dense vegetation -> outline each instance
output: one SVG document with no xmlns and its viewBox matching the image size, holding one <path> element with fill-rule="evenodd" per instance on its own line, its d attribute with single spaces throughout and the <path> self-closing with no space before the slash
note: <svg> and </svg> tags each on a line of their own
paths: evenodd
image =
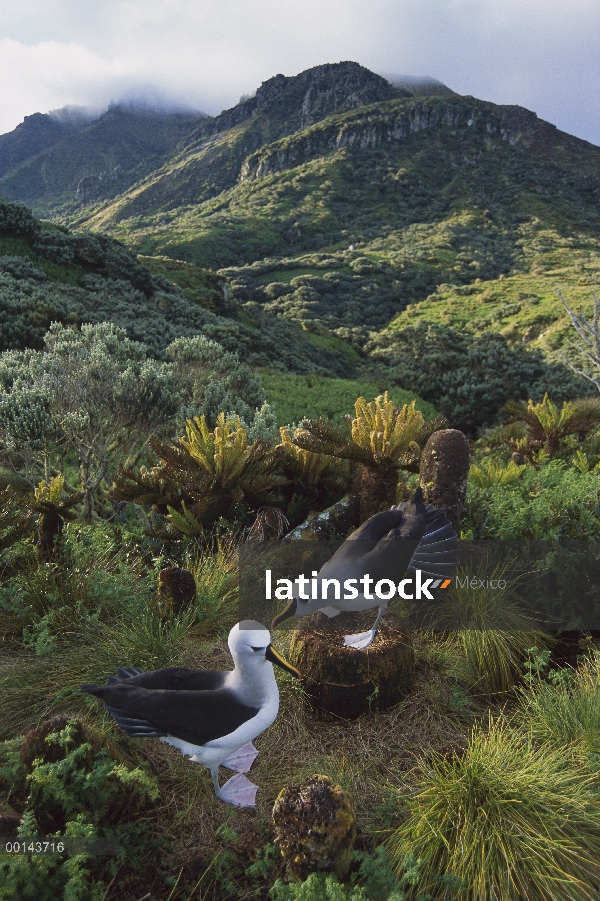
<svg viewBox="0 0 600 901">
<path fill-rule="evenodd" d="M 82 838 L 117 837 L 121 843 L 118 857 L 9 857 L 0 866 L 4 897 L 55 899 L 174 897 L 241 898 L 250 891 L 287 901 L 340 898 L 356 901 L 408 901 L 428 892 L 432 898 L 485 898 L 490 879 L 507 900 L 526 890 L 532 898 L 593 898 L 598 884 L 597 754 L 600 743 L 598 650 L 585 634 L 577 669 L 552 667 L 548 639 L 519 608 L 519 581 L 500 600 L 485 588 L 476 595 L 480 631 L 414 634 L 418 662 L 416 687 L 404 703 L 386 712 L 373 711 L 354 724 L 318 718 L 296 685 L 285 677 L 281 685 L 283 733 L 276 727 L 261 736 L 256 777 L 261 787 L 257 814 L 225 810 L 213 794 L 209 776 L 163 744 L 127 740 L 99 705 L 77 691 L 81 682 L 101 681 L 118 666 L 228 666 L 223 639 L 238 616 L 236 551 L 265 500 L 294 522 L 310 509 L 321 509 L 348 489 L 351 457 L 359 467 L 376 435 L 363 434 L 378 406 L 356 403 L 353 446 L 340 447 L 337 461 L 298 447 L 303 431 L 252 443 L 240 422 L 219 415 L 212 431 L 203 418 L 188 421 L 184 438 L 152 440 L 154 467 L 129 462 L 112 490 L 107 478 L 89 526 L 82 524 L 85 488 L 65 442 L 56 445 L 47 476 L 34 490 L 4 432 L 4 487 L 0 496 L 0 627 L 4 651 L 0 672 L 3 717 L 0 750 L 0 827 L 25 839 L 45 832 Z M 511 539 L 600 538 L 597 504 L 600 408 L 597 401 L 553 407 L 547 398 L 543 404 L 515 405 L 512 423 L 485 433 L 475 446 L 463 523 L 465 537 Z M 273 800 L 284 784 L 324 772 L 357 797 L 361 840 L 348 881 L 313 874 L 304 884 L 287 883 L 268 819 Z M 183 566 L 196 577 L 197 597 L 185 607 L 166 610 L 156 589 L 158 571 L 166 559 Z M 415 481 L 409 450 L 422 425 L 404 409 L 397 438 L 402 481 Z M 112 353 L 144 365 L 141 355 L 112 330 Z M 547 558 L 549 587 L 563 567 L 557 547 Z M 460 591 L 452 595 L 453 615 L 474 616 Z M 86 332 L 107 349 L 107 326 Z M 20 453 L 29 441 L 31 460 L 40 451 L 33 434 L 21 440 Z M 505 842 L 518 812 L 519 839 Z M 274 633 L 276 647 L 286 653 L 286 633 Z M 55 471 L 62 455 L 71 486 Z M 62 523 L 48 543 L 49 519 Z M 76 336 L 53 331 L 70 348 Z M 380 414 L 399 416 L 379 398 Z M 522 866 L 525 846 L 536 864 Z M 128 448 L 118 444 L 112 452 L 123 459 Z M 569 875 L 564 892 L 557 866 Z M 138 423 L 133 429 L 141 442 L 145 433 Z M 91 366 L 79 352 L 79 369 Z M 514 464 L 515 446 L 525 462 Z M 476 812 L 485 803 L 485 821 Z"/>
<path fill-rule="evenodd" d="M 45 333 L 53 321 L 78 327 L 82 322 L 99 323 L 108 320 L 123 328 L 131 339 L 145 343 L 151 356 L 162 358 L 168 345 L 178 337 L 190 337 L 201 333 L 244 357 L 251 364 L 302 372 L 318 371 L 330 375 L 344 376 L 352 371 L 352 362 L 332 348 L 305 339 L 300 328 L 268 317 L 260 310 L 238 317 L 225 299 L 218 278 L 203 273 L 185 272 L 189 279 L 181 289 L 163 276 L 166 264 L 153 264 L 155 275 L 121 244 L 102 235 L 79 235 L 40 222 L 23 206 L 0 201 L 0 349 L 42 348 Z"/>
<path fill-rule="evenodd" d="M 350 62 L 267 81 L 254 95 L 214 119 L 180 125 L 178 149 L 164 120 L 150 164 L 142 171 L 150 118 L 138 120 L 128 169 L 102 180 L 109 138 L 123 139 L 127 114 L 115 108 L 97 123 L 32 121 L 0 147 L 14 162 L 3 183 L 23 190 L 62 225 L 38 221 L 24 206 L 0 200 L 0 834 L 119 840 L 119 854 L 0 858 L 0 898 L 45 901 L 220 901 L 259 897 L 280 901 L 521 901 L 595 901 L 600 890 L 598 788 L 600 744 L 600 648 L 588 614 L 598 603 L 600 436 L 598 302 L 590 316 L 590 295 L 599 275 L 597 149 L 561 134 L 529 113 L 450 94 L 412 96 Z M 460 532 L 476 553 L 461 571 L 480 586 L 467 594 L 452 585 L 430 631 L 414 631 L 415 685 L 405 701 L 383 712 L 374 688 L 368 711 L 355 723 L 317 713 L 300 684 L 283 675 L 279 721 L 258 739 L 256 812 L 231 810 L 215 797 L 208 773 L 162 742 L 128 739 L 96 700 L 78 690 L 82 683 L 102 681 L 119 666 L 229 668 L 225 637 L 239 614 L 239 559 L 247 542 L 311 532 L 342 508 L 349 519 L 329 536 L 343 537 L 374 512 L 413 495 L 425 442 L 446 425 L 468 433 L 472 455 Z M 274 801 L 283 786 L 323 773 L 352 795 L 358 819 L 357 848 L 347 877 L 314 873 L 303 882 L 289 881 L 270 821 Z M 195 579 L 196 594 L 185 602 L 165 599 L 161 570 L 179 566 Z M 495 557 L 495 550 L 536 548 L 535 571 Z M 535 617 L 540 595 L 552 623 L 571 632 L 551 636 Z M 78 168 L 81 147 L 94 149 L 94 172 Z M 509 585 L 501 594 L 478 580 L 491 572 Z M 276 630 L 273 645 L 285 655 L 290 635 Z M 35 186 L 41 166 L 54 173 L 43 189 Z M 65 153 L 63 128 L 71 128 L 73 153 Z M 75 179 L 93 178 L 74 198 Z M 398 628 L 397 609 L 382 624 Z"/>
</svg>

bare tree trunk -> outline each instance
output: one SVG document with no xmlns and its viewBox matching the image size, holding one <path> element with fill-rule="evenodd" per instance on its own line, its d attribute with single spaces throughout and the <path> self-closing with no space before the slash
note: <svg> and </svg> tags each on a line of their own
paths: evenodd
<svg viewBox="0 0 600 901">
<path fill-rule="evenodd" d="M 396 503 L 396 491 L 398 479 L 398 470 L 394 467 L 381 467 L 375 468 L 365 467 L 359 474 L 355 480 L 353 490 L 360 498 L 360 524 L 364 522 L 376 513 L 387 510 Z"/>
</svg>

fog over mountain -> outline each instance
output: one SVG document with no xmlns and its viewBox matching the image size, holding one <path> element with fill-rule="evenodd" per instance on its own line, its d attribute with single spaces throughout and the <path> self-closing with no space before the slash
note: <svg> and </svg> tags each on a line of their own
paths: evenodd
<svg viewBox="0 0 600 901">
<path fill-rule="evenodd" d="M 237 0 L 131 0 L 127 3 L 60 0 L 49 4 L 36 0 L 0 5 L 0 84 L 0 134 L 12 130 L 28 115 L 73 104 L 105 110 L 110 102 L 154 93 L 214 116 L 277 72 L 289 76 L 325 62 L 355 60 L 375 72 L 429 76 L 449 86 L 456 92 L 496 103 L 522 105 L 568 133 L 600 144 L 600 5 L 592 0 L 572 0 L 567 4 L 553 0 L 506 0 L 502 4 L 487 0 L 333 0 L 325 4 L 316 0 L 256 0 L 251 4 Z"/>
</svg>

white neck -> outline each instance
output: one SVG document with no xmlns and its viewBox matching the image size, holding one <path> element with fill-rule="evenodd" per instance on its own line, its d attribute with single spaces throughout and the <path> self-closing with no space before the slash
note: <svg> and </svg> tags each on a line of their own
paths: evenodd
<svg viewBox="0 0 600 901">
<path fill-rule="evenodd" d="M 263 658 L 259 660 L 245 659 L 238 660 L 234 669 L 228 676 L 226 682 L 227 687 L 233 689 L 243 702 L 253 706 L 262 705 L 273 693 L 278 691 L 272 664 Z"/>
</svg>

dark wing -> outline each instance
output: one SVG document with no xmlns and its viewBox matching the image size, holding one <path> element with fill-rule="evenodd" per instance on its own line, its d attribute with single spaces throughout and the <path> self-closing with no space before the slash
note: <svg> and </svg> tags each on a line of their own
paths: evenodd
<svg viewBox="0 0 600 901">
<path fill-rule="evenodd" d="M 353 540 L 372 541 L 373 545 L 364 556 L 362 562 L 365 572 L 369 572 L 376 581 L 380 578 L 392 578 L 396 581 L 403 577 L 427 529 L 427 508 L 423 500 L 422 490 L 418 487 L 412 499 L 399 506 L 375 515 L 368 520 L 349 538 Z M 353 548 L 352 544 L 348 543 L 347 548 Z"/>
<path fill-rule="evenodd" d="M 393 508 L 374 515 L 367 520 L 347 538 L 345 543 L 356 541 L 366 541 L 377 542 L 386 536 L 391 530 L 396 528 L 402 524 L 403 520 L 403 511 L 399 508 Z"/>
<path fill-rule="evenodd" d="M 368 572 L 376 582 L 381 578 L 390 578 L 397 582 L 406 575 L 413 575 L 417 569 L 422 570 L 424 575 L 441 579 L 452 576 L 458 564 L 458 540 L 457 535 L 443 508 L 438 508 L 424 503 L 422 490 L 419 486 L 411 500 L 406 501 L 395 507 L 372 516 L 347 539 L 320 571 L 321 578 L 335 577 L 341 580 L 349 576 L 356 577 Z"/>
<path fill-rule="evenodd" d="M 186 690 L 214 690 L 224 687 L 228 673 L 224 671 L 204 670 L 195 670 L 178 667 L 167 668 L 160 670 L 148 672 L 131 667 L 119 668 L 116 675 L 112 675 L 107 678 L 107 686 L 112 685 L 125 681 L 130 685 L 151 689 Z M 98 696 L 102 696 L 103 687 L 92 684 L 81 685 L 81 690 Z"/>
<path fill-rule="evenodd" d="M 257 715 L 259 709 L 242 703 L 230 689 L 221 689 L 204 691 L 151 689 L 135 687 L 125 682 L 104 688 L 102 696 L 107 708 L 124 730 L 130 734 L 144 735 L 148 737 L 170 735 L 196 745 L 201 745 L 234 732 L 242 724 Z"/>
<path fill-rule="evenodd" d="M 179 667 L 172 667 L 155 671 L 145 672 L 132 668 L 118 669 L 118 676 L 110 676 L 107 681 L 110 685 L 127 680 L 127 684 L 149 689 L 205 691 L 218 689 L 223 687 L 228 673 L 224 671 L 204 670 L 196 670 Z"/>
<path fill-rule="evenodd" d="M 413 575 L 417 569 L 421 569 L 425 576 L 439 578 L 451 578 L 454 574 L 459 561 L 459 543 L 457 534 L 447 516 L 444 508 L 437 508 L 432 505 L 427 505 L 427 522 L 424 534 L 411 558 L 407 571 L 408 575 Z"/>
</svg>

